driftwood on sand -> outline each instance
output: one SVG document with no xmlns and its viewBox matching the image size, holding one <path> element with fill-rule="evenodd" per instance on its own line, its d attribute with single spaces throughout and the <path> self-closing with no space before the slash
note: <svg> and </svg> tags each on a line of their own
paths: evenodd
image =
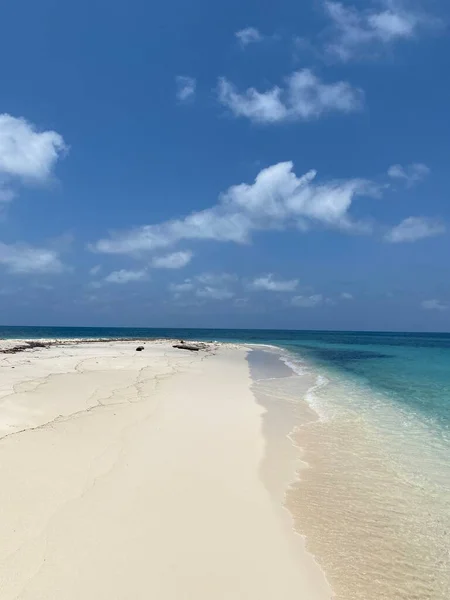
<svg viewBox="0 0 450 600">
<path fill-rule="evenodd" d="M 174 348 L 186 350 L 191 351 L 195 351 L 204 350 L 208 349 L 208 345 L 204 343 L 187 343 L 183 341 L 181 341 L 177 344 L 172 345 Z"/>
</svg>

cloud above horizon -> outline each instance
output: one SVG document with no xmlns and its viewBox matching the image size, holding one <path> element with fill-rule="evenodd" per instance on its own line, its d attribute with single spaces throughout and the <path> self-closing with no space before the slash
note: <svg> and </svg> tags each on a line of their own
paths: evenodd
<svg viewBox="0 0 450 600">
<path fill-rule="evenodd" d="M 445 224 L 436 219 L 421 217 L 409 217 L 405 219 L 398 225 L 392 228 L 385 236 L 386 241 L 393 243 L 413 242 L 430 237 L 434 237 L 445 233 L 446 229 Z"/>
<path fill-rule="evenodd" d="M 0 202 L 7 203 L 15 197 L 14 184 L 29 185 L 42 184 L 47 182 L 51 179 L 56 162 L 68 149 L 61 135 L 54 131 L 38 131 L 34 125 L 23 118 L 17 118 L 3 112 L 0 116 Z"/>
<path fill-rule="evenodd" d="M 343 292 L 340 294 L 340 298 L 344 300 L 353 300 L 354 298 L 354 297 L 351 293 L 347 292 Z"/>
<path fill-rule="evenodd" d="M 429 175 L 431 171 L 429 167 L 422 163 L 413 163 L 404 167 L 399 164 L 392 165 L 388 170 L 388 175 L 391 179 L 404 181 L 408 187 L 410 187 L 417 183 L 419 183 L 425 179 Z"/>
<path fill-rule="evenodd" d="M 259 231 L 292 229 L 302 232 L 316 226 L 334 229 L 344 232 L 369 233 L 369 224 L 353 219 L 349 212 L 353 201 L 359 196 L 373 196 L 375 187 L 372 182 L 361 179 L 342 180 L 316 183 L 316 171 L 310 171 L 299 178 L 295 175 L 291 161 L 276 164 L 261 170 L 252 184 L 239 184 L 231 187 L 219 197 L 218 203 L 210 208 L 192 213 L 185 217 L 114 233 L 110 237 L 101 239 L 90 246 L 91 251 L 110 254 L 126 254 L 138 256 L 174 245 L 183 240 L 198 240 L 250 244 L 252 233 Z"/>
<path fill-rule="evenodd" d="M 260 42 L 264 39 L 262 35 L 257 28 L 253 27 L 247 27 L 243 29 L 236 32 L 235 35 L 242 47 L 245 47 L 252 43 Z"/>
<path fill-rule="evenodd" d="M 193 100 L 195 96 L 196 92 L 196 79 L 192 77 L 188 76 L 182 76 L 180 75 L 175 78 L 176 88 L 176 96 L 179 102 L 184 103 Z"/>
<path fill-rule="evenodd" d="M 0 242 L 0 263 L 6 266 L 9 272 L 16 274 L 56 274 L 64 271 L 64 266 L 60 259 L 58 252 L 54 249 L 37 247 L 22 243 L 10 244 L 10 245 Z"/>
<path fill-rule="evenodd" d="M 230 288 L 239 281 L 236 275 L 228 273 L 202 273 L 191 278 L 187 278 L 182 283 L 170 283 L 169 290 L 174 293 L 174 297 L 177 299 L 184 294 L 192 294 L 199 299 L 208 300 L 221 301 L 233 298 L 236 293 Z"/>
<path fill-rule="evenodd" d="M 193 256 L 193 253 L 189 251 L 179 251 L 167 255 L 154 257 L 151 264 L 153 268 L 168 269 L 178 269 L 183 267 L 187 265 L 191 260 Z"/>
<path fill-rule="evenodd" d="M 374 3 L 374 8 L 360 9 L 353 6 L 347 6 L 337 1 L 325 1 L 323 5 L 325 13 L 331 22 L 329 37 L 326 47 L 326 52 L 331 56 L 345 62 L 352 60 L 375 55 L 398 41 L 415 39 L 420 31 L 430 29 L 435 29 L 441 25 L 440 20 L 429 15 L 422 11 L 418 11 L 406 7 L 404 3 L 396 0 L 380 0 Z"/>
<path fill-rule="evenodd" d="M 277 292 L 290 292 L 294 291 L 297 287 L 299 283 L 297 279 L 287 280 L 278 280 L 274 278 L 273 274 L 268 274 L 263 276 L 255 278 L 251 283 L 249 287 L 255 290 L 261 290 Z"/>
<path fill-rule="evenodd" d="M 102 280 L 107 283 L 120 284 L 125 284 L 131 282 L 139 281 L 145 279 L 147 275 L 147 270 L 132 270 L 120 269 L 122 270 L 113 271 Z"/>
<path fill-rule="evenodd" d="M 303 308 L 314 308 L 320 305 L 324 302 L 323 294 L 315 294 L 308 296 L 302 296 L 304 295 L 295 296 L 291 299 L 291 303 L 294 307 Z"/>
<path fill-rule="evenodd" d="M 171 283 L 169 287 L 170 291 L 175 293 L 178 294 L 191 291 L 194 289 L 194 284 L 191 279 L 190 280 L 189 278 L 180 283 Z"/>
<path fill-rule="evenodd" d="M 421 303 L 421 307 L 425 310 L 444 311 L 448 310 L 449 306 L 448 303 L 443 302 L 437 299 L 429 299 L 431 300 L 426 300 Z"/>
<path fill-rule="evenodd" d="M 91 276 L 95 276 L 96 275 L 101 271 L 102 267 L 102 266 L 98 264 L 89 269 L 89 273 Z"/>
<path fill-rule="evenodd" d="M 204 298 L 214 300 L 225 300 L 233 298 L 235 294 L 227 288 L 221 287 L 205 286 L 196 290 L 196 296 L 200 298 Z"/>
<path fill-rule="evenodd" d="M 293 73 L 285 78 L 285 88 L 276 86 L 264 92 L 260 92 L 254 88 L 249 88 L 242 93 L 238 92 L 235 86 L 224 77 L 220 78 L 218 84 L 218 96 L 219 102 L 229 109 L 235 117 L 245 117 L 255 123 L 264 124 L 271 124 L 289 121 L 307 121 L 316 119 L 327 113 L 334 112 L 350 113 L 362 109 L 364 95 L 361 90 L 344 81 L 340 81 L 332 83 L 324 83 L 309 69 L 304 69 Z"/>
</svg>

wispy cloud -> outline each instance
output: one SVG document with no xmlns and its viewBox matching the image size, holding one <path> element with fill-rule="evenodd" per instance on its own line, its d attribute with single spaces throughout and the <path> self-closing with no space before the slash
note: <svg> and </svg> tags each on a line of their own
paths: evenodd
<svg viewBox="0 0 450 600">
<path fill-rule="evenodd" d="M 404 167 L 399 164 L 392 165 L 388 170 L 388 175 L 391 179 L 404 181 L 408 187 L 409 187 L 424 180 L 430 174 L 430 168 L 421 163 L 414 163 Z"/>
<path fill-rule="evenodd" d="M 192 291 L 194 288 L 194 284 L 191 279 L 185 279 L 183 282 L 179 283 L 174 283 L 170 284 L 169 288 L 172 292 L 176 293 L 180 293 Z"/>
<path fill-rule="evenodd" d="M 392 228 L 385 236 L 386 241 L 393 243 L 413 242 L 430 237 L 433 237 L 445 233 L 446 229 L 445 225 L 440 220 L 424 217 L 409 217 L 404 220 L 398 225 Z"/>
<path fill-rule="evenodd" d="M 139 281 L 145 279 L 148 273 L 144 270 L 135 270 L 137 271 L 129 270 L 122 269 L 120 270 L 114 271 L 105 277 L 103 281 L 107 283 L 120 284 L 125 284 L 131 282 Z"/>
<path fill-rule="evenodd" d="M 298 285 L 298 279 L 286 280 L 280 280 L 274 279 L 273 274 L 268 274 L 263 276 L 256 278 L 252 281 L 250 287 L 256 290 L 261 290 L 277 292 L 291 292 L 295 290 Z"/>
<path fill-rule="evenodd" d="M 237 32 L 236 31 L 235 35 L 242 47 L 245 47 L 252 43 L 260 42 L 264 39 L 262 35 L 259 30 L 253 27 L 247 27 Z"/>
<path fill-rule="evenodd" d="M 233 304 L 234 307 L 241 308 L 248 307 L 249 305 L 249 298 L 245 297 L 240 297 L 242 298 L 238 298 L 234 299 Z"/>
<path fill-rule="evenodd" d="M 197 297 L 201 298 L 205 298 L 215 300 L 225 300 L 233 298 L 235 294 L 231 291 L 225 288 L 221 288 L 209 286 L 204 286 L 204 287 L 197 289 L 196 292 Z"/>
<path fill-rule="evenodd" d="M 324 301 L 322 294 L 317 294 L 313 295 L 307 296 L 302 295 L 296 296 L 291 299 L 291 304 L 296 307 L 303 308 L 314 308 L 322 304 Z"/>
<path fill-rule="evenodd" d="M 329 54 L 343 61 L 375 55 L 385 48 L 396 42 L 415 38 L 421 30 L 434 29 L 441 25 L 440 21 L 422 11 L 417 11 L 406 7 L 404 3 L 397 0 L 381 0 L 372 3 L 374 7 L 360 10 L 353 6 L 347 6 L 340 2 L 328 1 L 323 2 L 325 12 L 332 24 L 330 36 L 326 49 Z"/>
<path fill-rule="evenodd" d="M 7 187 L 6 188 L 7 184 L 6 181 L 5 181 L 0 178 L 0 210 L 2 209 L 2 205 L 5 206 L 15 198 L 16 194 L 13 190 Z M 1 187 L 4 186 L 6 187 Z"/>
<path fill-rule="evenodd" d="M 237 275 L 226 273 L 202 273 L 192 278 L 186 279 L 180 283 L 172 283 L 169 287 L 170 291 L 174 293 L 176 298 L 186 294 L 195 296 L 204 300 L 226 300 L 234 297 L 235 293 L 232 288 L 238 280 Z"/>
<path fill-rule="evenodd" d="M 353 201 L 359 196 L 371 196 L 374 191 L 374 185 L 366 180 L 356 179 L 316 183 L 316 171 L 311 171 L 300 177 L 295 176 L 292 162 L 283 162 L 264 169 L 257 176 L 253 184 L 244 183 L 230 187 L 220 198 L 216 205 L 208 209 L 192 213 L 186 217 L 124 231 L 100 240 L 91 246 L 92 250 L 104 253 L 137 255 L 172 246 L 182 240 L 213 240 L 219 242 L 250 243 L 252 232 L 267 230 L 282 230 L 290 227 L 303 232 L 315 224 L 348 232 L 368 233 L 369 229 L 363 222 L 353 220 L 349 212 Z"/>
<path fill-rule="evenodd" d="M 421 307 L 425 310 L 445 311 L 449 309 L 449 305 L 448 304 L 436 299 L 429 299 L 431 300 L 426 300 L 421 303 Z"/>
<path fill-rule="evenodd" d="M 354 298 L 354 296 L 350 293 L 346 292 L 342 292 L 340 295 L 340 298 L 344 300 L 353 300 Z"/>
<path fill-rule="evenodd" d="M 5 265 L 10 272 L 16 274 L 45 273 L 59 273 L 64 270 L 64 266 L 60 259 L 58 252 L 52 249 L 35 247 L 25 244 L 15 244 L 9 245 L 0 242 L 0 264 Z"/>
<path fill-rule="evenodd" d="M 231 288 L 238 280 L 236 275 L 229 273 L 203 273 L 198 275 L 194 278 L 197 286 L 196 292 L 196 296 L 200 298 L 216 300 L 224 300 L 229 299 L 235 296 L 235 292 Z"/>
<path fill-rule="evenodd" d="M 196 281 L 202 284 L 212 285 L 214 286 L 233 283 L 237 282 L 238 278 L 235 274 L 229 273 L 202 273 L 194 277 Z"/>
<path fill-rule="evenodd" d="M 155 257 L 152 260 L 152 267 L 156 268 L 171 269 L 178 269 L 183 267 L 187 265 L 191 260 L 193 256 L 193 253 L 189 251 L 179 251 L 167 255 Z"/>
<path fill-rule="evenodd" d="M 51 178 L 56 161 L 67 151 L 67 147 L 61 135 L 54 131 L 43 131 L 39 132 L 35 126 L 23 118 L 17 118 L 7 114 L 0 114 L 0 202 L 6 203 L 12 200 L 15 195 L 13 187 L 16 182 L 25 185 L 46 183 Z"/>
<path fill-rule="evenodd" d="M 363 92 L 359 89 L 344 81 L 329 83 L 323 83 L 309 68 L 292 73 L 287 79 L 283 88 L 276 86 L 264 92 L 260 92 L 254 88 L 250 88 L 242 93 L 238 92 L 234 85 L 225 78 L 219 79 L 218 88 L 218 98 L 221 103 L 228 108 L 235 117 L 245 117 L 256 123 L 276 123 L 301 120 L 306 121 L 316 119 L 329 112 L 337 112 L 350 113 L 361 109 L 363 102 Z"/>
<path fill-rule="evenodd" d="M 101 265 L 95 265 L 89 270 L 89 274 L 92 276 L 94 276 L 98 274 L 101 270 Z"/>
<path fill-rule="evenodd" d="M 176 96 L 179 102 L 186 102 L 194 99 L 196 92 L 196 79 L 188 76 L 182 76 L 180 75 L 175 78 L 176 84 Z"/>
</svg>

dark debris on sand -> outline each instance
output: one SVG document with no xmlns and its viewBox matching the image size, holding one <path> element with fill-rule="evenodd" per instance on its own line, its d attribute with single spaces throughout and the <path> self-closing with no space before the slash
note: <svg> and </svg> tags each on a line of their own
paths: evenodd
<svg viewBox="0 0 450 600">
<path fill-rule="evenodd" d="M 39 348 L 49 348 L 51 345 L 51 343 L 47 343 L 36 341 L 28 341 L 23 344 L 0 350 L 0 353 L 7 354 L 14 354 L 25 351 L 30 349 Z"/>
</svg>

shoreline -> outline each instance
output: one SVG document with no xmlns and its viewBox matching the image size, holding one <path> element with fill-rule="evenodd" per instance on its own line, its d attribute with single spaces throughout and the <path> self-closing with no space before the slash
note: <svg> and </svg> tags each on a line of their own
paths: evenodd
<svg viewBox="0 0 450 600">
<path fill-rule="evenodd" d="M 331 593 L 322 570 L 292 528 L 288 526 L 286 509 L 261 480 L 260 469 L 270 450 L 263 428 L 263 420 L 271 419 L 255 397 L 246 356 L 252 344 L 214 343 L 207 351 L 194 353 L 173 349 L 170 340 L 103 341 L 53 340 L 51 347 L 0 355 L 0 365 L 9 371 L 10 387 L 3 377 L 0 393 L 0 431 L 7 435 L 0 440 L 1 468 L 7 518 L 0 531 L 0 564 L 17 575 L 8 584 L 4 599 L 50 597 L 75 568 L 80 576 L 66 598 L 143 598 L 152 593 L 161 598 L 216 598 L 239 594 L 244 597 L 330 599 Z M 143 564 L 142 555 L 151 556 L 155 567 L 154 580 L 148 581 L 149 564 Z M 130 580 L 127 585 L 111 571 L 112 565 Z M 136 354 L 134 343 L 144 341 L 146 350 Z"/>
<path fill-rule="evenodd" d="M 298 552 L 305 553 L 312 559 L 316 569 L 319 569 L 328 589 L 327 598 L 335 598 L 327 574 L 318 558 L 309 548 L 307 536 L 298 526 L 298 519 L 291 509 L 288 500 L 291 490 L 302 482 L 302 473 L 312 465 L 305 461 L 304 449 L 294 438 L 300 423 L 320 421 L 322 417 L 307 400 L 308 393 L 317 387 L 317 374 L 309 377 L 303 369 L 298 370 L 291 362 L 291 353 L 285 348 L 267 344 L 252 345 L 249 355 L 249 362 L 252 371 L 252 353 L 261 353 L 271 358 L 266 361 L 258 376 L 253 378 L 252 388 L 256 401 L 263 407 L 262 426 L 267 450 L 260 466 L 261 477 L 281 512 L 286 530 L 294 533 L 294 542 Z M 296 381 L 295 391 L 296 401 L 288 400 L 276 392 L 276 383 L 283 381 Z M 258 360 L 253 369 L 258 372 Z"/>
</svg>

